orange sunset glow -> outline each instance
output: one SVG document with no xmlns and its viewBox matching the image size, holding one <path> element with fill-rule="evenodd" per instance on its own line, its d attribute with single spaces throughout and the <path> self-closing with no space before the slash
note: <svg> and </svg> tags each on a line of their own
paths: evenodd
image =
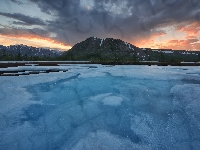
<svg viewBox="0 0 200 150">
<path fill-rule="evenodd" d="M 48 48 L 53 49 L 58 49 L 64 51 L 68 50 L 72 47 L 68 45 L 64 45 L 64 44 L 54 40 L 48 38 L 44 38 L 37 36 L 34 37 L 33 35 L 27 36 L 29 35 L 25 35 L 21 37 L 19 36 L 6 36 L 0 35 L 0 43 L 1 43 L 6 46 L 18 44 L 24 44 L 29 46 L 40 47 Z"/>
<path fill-rule="evenodd" d="M 200 44 L 199 40 L 200 34 L 200 23 L 199 23 L 195 21 L 188 24 L 185 24 L 175 25 L 168 31 L 159 33 L 155 33 L 150 36 L 138 41 L 136 45 L 139 47 L 143 47 L 155 49 L 164 49 L 183 50 L 200 50 Z"/>
</svg>

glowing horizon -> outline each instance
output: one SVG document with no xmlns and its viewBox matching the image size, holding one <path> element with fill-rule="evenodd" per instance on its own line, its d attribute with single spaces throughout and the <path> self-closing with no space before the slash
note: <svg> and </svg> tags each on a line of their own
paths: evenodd
<svg viewBox="0 0 200 150">
<path fill-rule="evenodd" d="M 18 45 L 22 44 L 24 45 L 31 46 L 39 48 L 39 47 L 41 48 L 45 48 L 54 49 L 62 51 L 66 51 L 72 48 L 70 47 L 72 46 L 67 45 L 63 45 L 65 44 L 48 38 L 36 37 L 28 37 L 30 38 L 24 37 L 8 36 L 4 36 L 0 35 L 0 41 L 1 45 L 7 46 L 14 45 Z"/>
<path fill-rule="evenodd" d="M 29 38 L 26 36 L 19 37 L 17 36 L 10 36 L 0 35 L 0 41 L 1 45 L 7 46 L 14 45 L 19 45 L 24 44 L 22 45 L 32 46 L 38 48 L 47 48 L 53 50 L 67 51 L 73 47 L 74 46 L 66 45 L 63 43 L 53 40 L 49 38 L 45 38 L 36 36 L 30 36 Z M 154 37 L 153 40 L 145 40 L 138 42 L 140 44 L 135 44 L 135 42 L 131 42 L 129 43 L 140 48 L 144 48 L 159 49 L 164 49 L 181 50 L 195 50 L 193 51 L 200 50 L 198 48 L 200 45 L 199 43 L 196 43 L 197 46 L 192 46 L 193 49 L 187 48 L 187 47 L 184 49 L 180 45 L 185 43 L 188 40 L 173 40 L 165 41 L 161 43 L 155 43 L 154 41 L 156 37 Z"/>
</svg>

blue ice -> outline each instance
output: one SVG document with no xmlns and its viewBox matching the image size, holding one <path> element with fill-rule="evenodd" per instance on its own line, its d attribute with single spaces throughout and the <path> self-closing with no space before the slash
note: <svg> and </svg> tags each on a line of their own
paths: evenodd
<svg viewBox="0 0 200 150">
<path fill-rule="evenodd" d="M 25 150 L 29 149 L 36 150 L 44 150 L 48 149 L 53 150 L 57 149 L 78 150 L 89 150 L 100 149 L 105 150 L 124 149 L 128 150 L 137 149 L 145 150 L 146 149 L 200 149 L 200 143 L 200 67 L 175 67 L 169 66 L 165 67 L 153 66 L 117 66 L 95 65 L 62 65 L 55 68 L 67 69 L 69 71 L 65 72 L 12 77 L 0 77 L 0 150 Z M 45 67 L 48 69 L 56 67 Z M 11 69 L 21 69 L 19 67 Z M 41 66 L 41 70 L 45 68 Z"/>
</svg>

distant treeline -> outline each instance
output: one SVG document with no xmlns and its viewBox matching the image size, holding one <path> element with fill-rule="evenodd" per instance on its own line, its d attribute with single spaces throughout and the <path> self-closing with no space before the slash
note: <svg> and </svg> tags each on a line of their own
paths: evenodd
<svg viewBox="0 0 200 150">
<path fill-rule="evenodd" d="M 128 56 L 123 56 L 115 54 L 111 55 L 107 56 L 109 55 L 102 56 L 104 55 L 98 53 L 96 54 L 85 55 L 83 54 L 73 54 L 72 52 L 68 52 L 64 54 L 57 58 L 59 60 L 66 61 L 64 60 L 73 61 L 79 61 L 83 60 L 97 62 L 110 62 L 131 62 L 150 61 L 169 62 L 196 62 L 200 61 L 200 52 L 196 52 L 195 54 L 183 54 L 177 51 L 176 53 L 176 51 L 173 53 L 153 52 L 153 51 L 146 50 L 145 53 L 148 57 L 147 58 L 143 60 L 141 57 L 137 57 L 137 54 Z"/>
<path fill-rule="evenodd" d="M 63 55 L 55 57 L 51 57 L 43 56 L 45 57 L 33 56 L 27 56 L 26 54 L 22 56 L 19 54 L 15 55 L 11 54 L 0 53 L 0 61 L 81 61 L 104 62 L 137 62 L 142 61 L 144 60 L 138 59 L 137 55 L 127 56 L 123 56 L 115 54 L 105 55 L 97 53 L 98 54 L 92 54 L 88 55 L 82 54 L 74 54 L 70 52 L 67 52 L 63 54 Z M 150 50 L 146 50 L 145 54 L 150 56 L 144 61 L 150 61 L 169 62 L 184 62 L 182 61 L 189 62 L 195 62 L 200 61 L 200 52 L 193 54 L 181 54 L 177 52 L 171 53 L 170 54 L 166 53 L 149 51 Z"/>
<path fill-rule="evenodd" d="M 55 58 L 44 56 L 45 57 L 33 56 L 26 56 L 28 55 L 21 56 L 20 54 L 16 55 L 8 54 L 2 54 L 4 55 L 0 55 L 0 61 L 52 61 L 61 59 L 58 57 L 53 57 Z"/>
</svg>

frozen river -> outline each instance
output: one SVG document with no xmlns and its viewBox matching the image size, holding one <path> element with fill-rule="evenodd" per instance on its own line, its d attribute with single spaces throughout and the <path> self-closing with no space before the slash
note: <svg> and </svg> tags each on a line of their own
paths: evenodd
<svg viewBox="0 0 200 150">
<path fill-rule="evenodd" d="M 143 150 L 150 149 L 163 149 L 198 150 L 200 147 L 200 67 L 176 67 L 168 66 L 164 67 L 156 66 L 120 66 L 86 65 L 65 65 L 49 67 L 35 66 L 25 66 L 0 69 L 0 71 L 29 70 L 28 72 L 35 70 L 40 71 L 40 74 L 35 74 L 16 76 L 0 76 L 0 150 L 71 150 L 128 150 L 139 149 Z M 50 69 L 60 70 L 60 72 L 43 73 L 42 71 Z"/>
</svg>

